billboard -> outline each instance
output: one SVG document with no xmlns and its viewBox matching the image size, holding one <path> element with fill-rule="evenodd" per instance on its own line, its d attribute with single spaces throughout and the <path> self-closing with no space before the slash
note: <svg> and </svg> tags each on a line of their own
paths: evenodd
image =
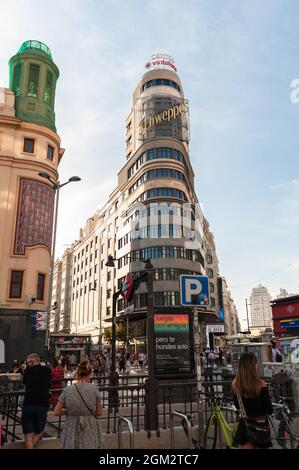
<svg viewBox="0 0 299 470">
<path fill-rule="evenodd" d="M 192 373 L 192 356 L 190 336 L 191 331 L 190 326 L 190 316 L 186 313 L 154 313 L 154 320 L 155 346 L 155 374 L 169 374 Z"/>
</svg>

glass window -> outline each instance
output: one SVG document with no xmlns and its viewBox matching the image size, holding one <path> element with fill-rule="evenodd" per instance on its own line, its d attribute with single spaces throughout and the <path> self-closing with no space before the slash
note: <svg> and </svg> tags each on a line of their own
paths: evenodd
<svg viewBox="0 0 299 470">
<path fill-rule="evenodd" d="M 51 161 L 53 161 L 54 157 L 54 148 L 52 146 L 48 145 L 47 154 L 47 159 Z"/>
<path fill-rule="evenodd" d="M 44 274 L 38 273 L 37 280 L 37 291 L 36 296 L 37 300 L 44 300 L 45 286 L 46 275 Z"/>
<path fill-rule="evenodd" d="M 28 95 L 32 97 L 36 97 L 37 95 L 38 88 L 39 74 L 39 65 L 37 64 L 30 64 L 29 74 L 28 87 Z"/>
<path fill-rule="evenodd" d="M 34 153 L 34 150 L 35 140 L 30 138 L 24 138 L 23 152 L 30 153 Z"/>
<path fill-rule="evenodd" d="M 10 292 L 9 297 L 12 298 L 21 298 L 22 290 L 23 275 L 23 271 L 12 271 L 11 273 Z"/>
<path fill-rule="evenodd" d="M 14 68 L 13 74 L 12 89 L 14 92 L 16 96 L 18 96 L 20 92 L 20 82 L 22 65 L 21 63 L 17 63 Z"/>
<path fill-rule="evenodd" d="M 46 84 L 44 94 L 44 102 L 45 102 L 50 105 L 52 104 L 52 100 L 53 82 L 53 74 L 49 71 L 47 71 Z"/>
</svg>

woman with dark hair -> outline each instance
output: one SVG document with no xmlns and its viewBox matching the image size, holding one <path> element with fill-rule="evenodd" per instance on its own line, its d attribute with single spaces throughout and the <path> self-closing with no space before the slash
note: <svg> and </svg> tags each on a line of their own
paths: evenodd
<svg viewBox="0 0 299 470">
<path fill-rule="evenodd" d="M 23 374 L 23 370 L 22 368 L 19 360 L 15 359 L 14 361 L 13 359 L 12 366 L 9 373 L 18 373 Z"/>
<path fill-rule="evenodd" d="M 90 384 L 90 377 L 92 373 L 92 369 L 89 360 L 83 360 L 77 368 L 76 375 L 77 383 L 65 388 L 59 399 L 54 411 L 54 416 L 61 416 L 64 408 L 67 415 L 62 434 L 62 446 L 66 449 L 100 449 L 102 446 L 102 431 L 99 418 L 102 414 L 102 407 L 99 390 L 96 385 Z"/>
<path fill-rule="evenodd" d="M 247 416 L 246 422 L 253 426 L 259 427 L 267 426 L 268 420 L 266 416 L 273 413 L 273 409 L 267 385 L 259 375 L 257 357 L 252 353 L 243 353 L 239 360 L 239 365 L 236 376 L 232 384 L 235 405 L 237 409 L 244 408 Z M 256 443 L 252 442 L 252 439 L 249 435 L 247 426 L 245 420 L 241 418 L 235 437 L 235 443 L 240 445 L 246 449 L 253 449 L 257 447 Z M 260 442 L 258 447 L 266 448 L 272 446 L 270 438 L 265 431 L 265 442 Z"/>
</svg>

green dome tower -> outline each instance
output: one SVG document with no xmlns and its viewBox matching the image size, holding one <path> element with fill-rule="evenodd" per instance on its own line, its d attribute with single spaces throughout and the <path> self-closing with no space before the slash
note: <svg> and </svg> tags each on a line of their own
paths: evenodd
<svg viewBox="0 0 299 470">
<path fill-rule="evenodd" d="M 23 43 L 16 55 L 11 58 L 9 62 L 9 86 L 15 95 L 15 99 L 16 117 L 22 120 L 45 126 L 56 132 L 54 107 L 56 83 L 59 76 L 59 71 L 57 67 L 53 62 L 50 50 L 46 45 L 39 41 L 30 40 Z"/>
</svg>

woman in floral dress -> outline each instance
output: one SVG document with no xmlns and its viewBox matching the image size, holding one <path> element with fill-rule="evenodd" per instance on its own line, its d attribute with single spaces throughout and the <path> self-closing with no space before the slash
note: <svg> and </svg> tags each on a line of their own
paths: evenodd
<svg viewBox="0 0 299 470">
<path fill-rule="evenodd" d="M 97 386 L 89 383 L 92 369 L 88 360 L 82 360 L 76 371 L 76 376 L 78 383 L 66 387 L 62 393 L 56 406 L 54 412 L 54 416 L 61 416 L 65 408 L 67 417 L 63 427 L 62 438 L 62 447 L 65 449 L 100 449 L 102 446 L 102 431 L 99 418 L 102 414 L 102 406 L 99 391 Z"/>
</svg>

